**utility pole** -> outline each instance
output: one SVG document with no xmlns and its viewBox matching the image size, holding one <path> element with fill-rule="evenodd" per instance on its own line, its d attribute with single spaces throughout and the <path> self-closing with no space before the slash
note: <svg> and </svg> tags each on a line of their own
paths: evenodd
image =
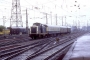
<svg viewBox="0 0 90 60">
<path fill-rule="evenodd" d="M 75 21 L 73 19 L 73 26 L 75 26 Z"/>
<path fill-rule="evenodd" d="M 78 28 L 80 28 L 80 21 L 78 19 Z"/>
<path fill-rule="evenodd" d="M 66 15 L 65 17 L 65 27 L 66 25 Z"/>
<path fill-rule="evenodd" d="M 51 14 L 51 26 L 52 24 L 52 12 L 50 12 Z"/>
<path fill-rule="evenodd" d="M 63 15 L 62 17 L 62 27 L 63 25 Z"/>
<path fill-rule="evenodd" d="M 7 17 L 3 16 L 3 26 L 5 26 L 5 18 Z"/>
<path fill-rule="evenodd" d="M 47 13 L 46 14 L 46 24 L 48 24 Z"/>
<path fill-rule="evenodd" d="M 57 13 L 56 16 L 56 25 L 58 25 L 57 22 Z"/>
<path fill-rule="evenodd" d="M 3 26 L 5 27 L 5 21 L 6 17 L 4 15 L 3 17 Z M 5 28 L 4 29 L 4 38 L 5 36 Z"/>
<path fill-rule="evenodd" d="M 28 33 L 28 17 L 27 8 L 26 10 L 26 25 L 27 35 Z"/>
<path fill-rule="evenodd" d="M 87 32 L 88 30 L 88 19 L 87 21 Z"/>
</svg>

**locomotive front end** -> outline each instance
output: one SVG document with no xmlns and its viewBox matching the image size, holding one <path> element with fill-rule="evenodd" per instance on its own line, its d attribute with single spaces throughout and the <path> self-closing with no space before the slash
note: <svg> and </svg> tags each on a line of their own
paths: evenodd
<svg viewBox="0 0 90 60">
<path fill-rule="evenodd" d="M 30 37 L 33 39 L 42 38 L 47 36 L 47 31 L 46 30 L 47 26 L 43 24 L 39 23 L 33 23 L 33 26 L 30 27 L 30 31 L 29 36 Z"/>
<path fill-rule="evenodd" d="M 35 39 L 37 37 L 38 33 L 38 26 L 31 26 L 30 29 L 29 37 L 32 37 L 30 38 Z"/>
</svg>

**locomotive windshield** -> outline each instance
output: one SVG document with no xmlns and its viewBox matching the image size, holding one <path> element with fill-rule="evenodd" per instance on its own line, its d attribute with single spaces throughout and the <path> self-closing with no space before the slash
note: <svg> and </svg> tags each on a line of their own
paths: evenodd
<svg viewBox="0 0 90 60">
<path fill-rule="evenodd" d="M 36 33 L 37 31 L 37 27 L 31 27 L 31 33 Z"/>
</svg>

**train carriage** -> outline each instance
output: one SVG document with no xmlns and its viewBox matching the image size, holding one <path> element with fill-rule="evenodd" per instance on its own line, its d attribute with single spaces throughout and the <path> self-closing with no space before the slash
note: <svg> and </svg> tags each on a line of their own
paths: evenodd
<svg viewBox="0 0 90 60">
<path fill-rule="evenodd" d="M 67 33 L 71 33 L 71 28 L 69 26 L 67 29 Z"/>
<path fill-rule="evenodd" d="M 55 36 L 59 34 L 60 32 L 60 27 L 58 26 L 49 26 L 48 24 L 47 29 L 47 35 L 50 36 Z"/>
<path fill-rule="evenodd" d="M 67 33 L 67 27 L 61 26 L 60 27 L 60 34 L 64 34 Z"/>
<path fill-rule="evenodd" d="M 19 34 L 26 34 L 27 32 L 26 28 L 22 27 L 11 27 L 10 29 L 10 33 L 11 35 L 16 34 L 16 35 Z"/>
</svg>

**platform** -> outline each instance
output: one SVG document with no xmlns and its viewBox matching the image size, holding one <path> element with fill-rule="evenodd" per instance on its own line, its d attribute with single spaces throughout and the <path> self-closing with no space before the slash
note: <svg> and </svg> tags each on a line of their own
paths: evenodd
<svg viewBox="0 0 90 60">
<path fill-rule="evenodd" d="M 90 33 L 88 34 L 87 34 L 78 38 L 77 39 L 75 42 L 69 50 L 63 59 L 64 60 L 90 60 Z"/>
</svg>

